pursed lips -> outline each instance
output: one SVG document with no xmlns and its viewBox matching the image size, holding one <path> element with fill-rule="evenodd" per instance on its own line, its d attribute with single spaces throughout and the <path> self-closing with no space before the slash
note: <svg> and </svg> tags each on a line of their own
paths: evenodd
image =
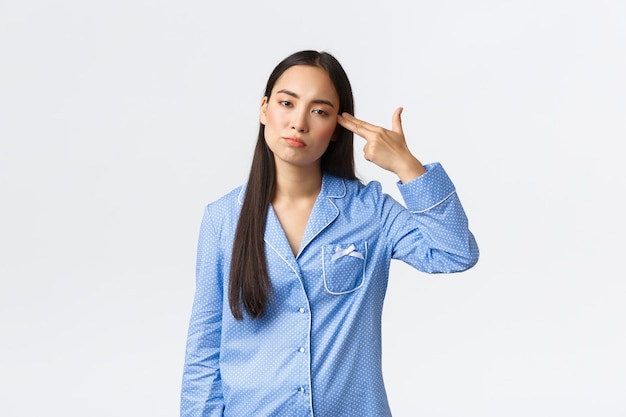
<svg viewBox="0 0 626 417">
<path fill-rule="evenodd" d="M 303 147 L 305 146 L 304 142 L 300 139 L 296 137 L 284 137 L 284 139 L 290 146 L 297 147 Z"/>
</svg>

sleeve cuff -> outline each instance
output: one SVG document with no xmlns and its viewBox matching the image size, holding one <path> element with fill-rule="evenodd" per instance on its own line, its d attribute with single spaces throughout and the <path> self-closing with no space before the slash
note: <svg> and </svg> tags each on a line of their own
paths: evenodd
<svg viewBox="0 0 626 417">
<path fill-rule="evenodd" d="M 455 192 L 455 187 L 440 163 L 436 162 L 424 166 L 428 172 L 415 179 L 405 184 L 398 180 L 397 185 L 408 209 L 413 212 L 423 212 L 428 210 L 444 201 Z"/>
</svg>

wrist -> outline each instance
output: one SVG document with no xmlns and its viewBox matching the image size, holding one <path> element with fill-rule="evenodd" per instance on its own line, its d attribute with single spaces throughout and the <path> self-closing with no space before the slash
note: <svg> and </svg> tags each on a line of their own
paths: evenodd
<svg viewBox="0 0 626 417">
<path fill-rule="evenodd" d="M 412 156 L 407 160 L 402 162 L 394 172 L 399 178 L 402 183 L 405 184 L 419 177 L 427 172 L 427 171 L 423 165 L 419 160 Z"/>
</svg>

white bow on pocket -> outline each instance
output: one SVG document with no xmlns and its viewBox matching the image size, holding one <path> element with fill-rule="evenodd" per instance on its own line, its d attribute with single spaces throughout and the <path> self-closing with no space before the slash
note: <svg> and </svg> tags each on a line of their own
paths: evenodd
<svg viewBox="0 0 626 417">
<path fill-rule="evenodd" d="M 333 262 L 340 258 L 344 256 L 350 256 L 364 260 L 364 256 L 360 253 L 355 250 L 356 249 L 354 245 L 355 244 L 353 244 L 348 247 L 345 249 L 341 249 L 338 245 L 335 249 L 335 252 L 331 259 Z"/>
</svg>

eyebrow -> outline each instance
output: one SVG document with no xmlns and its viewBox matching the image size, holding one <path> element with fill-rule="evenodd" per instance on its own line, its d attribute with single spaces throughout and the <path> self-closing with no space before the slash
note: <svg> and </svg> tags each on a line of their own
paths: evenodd
<svg viewBox="0 0 626 417">
<path fill-rule="evenodd" d="M 331 101 L 323 99 L 315 99 L 314 98 L 313 103 L 320 104 L 324 104 L 329 106 L 333 109 L 335 107 L 333 103 Z M 276 92 L 278 93 L 282 93 L 286 94 L 295 98 L 300 98 L 297 94 L 289 90 L 283 89 Z"/>
</svg>

